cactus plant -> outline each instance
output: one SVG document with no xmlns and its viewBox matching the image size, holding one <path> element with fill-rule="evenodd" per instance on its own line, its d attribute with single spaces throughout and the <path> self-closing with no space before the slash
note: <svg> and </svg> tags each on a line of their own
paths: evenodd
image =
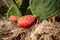
<svg viewBox="0 0 60 40">
<path fill-rule="evenodd" d="M 59 7 L 60 0 L 31 0 L 29 1 L 30 5 L 30 8 L 32 12 L 33 15 L 40 19 L 47 19 L 55 15 L 60 14 L 58 12 L 60 11 L 60 7 L 59 9 L 60 5 Z"/>
<path fill-rule="evenodd" d="M 22 3 L 22 1 L 17 3 L 16 4 L 15 0 L 8 0 L 8 1 L 11 5 L 7 12 L 6 16 L 7 18 L 11 15 L 18 16 L 16 17 L 21 17 L 22 15 L 19 9 L 19 5 L 23 4 Z"/>
</svg>

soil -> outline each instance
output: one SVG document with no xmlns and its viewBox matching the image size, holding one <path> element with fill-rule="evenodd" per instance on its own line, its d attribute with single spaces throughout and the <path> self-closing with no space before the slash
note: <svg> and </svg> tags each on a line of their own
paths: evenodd
<svg viewBox="0 0 60 40">
<path fill-rule="evenodd" d="M 36 23 L 29 28 L 17 28 L 19 27 L 15 24 L 17 23 L 12 23 L 12 22 L 8 20 L 7 21 L 5 17 L 1 17 L 0 20 L 0 40 L 60 40 L 60 23 L 57 19 L 53 25 L 53 23 L 46 20 L 43 20 L 41 23 L 38 19 Z"/>
</svg>

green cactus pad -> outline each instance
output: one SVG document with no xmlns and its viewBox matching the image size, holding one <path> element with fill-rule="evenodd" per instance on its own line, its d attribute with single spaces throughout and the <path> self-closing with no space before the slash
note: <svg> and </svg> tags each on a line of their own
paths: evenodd
<svg viewBox="0 0 60 40">
<path fill-rule="evenodd" d="M 32 12 L 33 15 L 40 19 L 47 19 L 57 14 L 60 14 L 58 13 L 60 10 L 59 6 L 60 0 L 30 0 L 29 4 L 30 2 L 30 8 Z"/>
</svg>

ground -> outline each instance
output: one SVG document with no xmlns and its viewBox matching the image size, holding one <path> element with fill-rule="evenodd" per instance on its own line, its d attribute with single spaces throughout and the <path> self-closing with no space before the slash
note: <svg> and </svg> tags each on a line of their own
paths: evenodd
<svg viewBox="0 0 60 40">
<path fill-rule="evenodd" d="M 7 21 L 5 17 L 0 17 L 0 40 L 60 40 L 60 24 L 59 20 L 55 21 L 55 24 L 48 22 L 50 21 L 44 20 L 40 22 L 39 21 L 38 19 L 35 24 L 34 24 L 29 28 L 17 28 L 19 27 L 15 24 L 17 23 L 12 23 L 12 22 L 8 20 Z"/>
</svg>

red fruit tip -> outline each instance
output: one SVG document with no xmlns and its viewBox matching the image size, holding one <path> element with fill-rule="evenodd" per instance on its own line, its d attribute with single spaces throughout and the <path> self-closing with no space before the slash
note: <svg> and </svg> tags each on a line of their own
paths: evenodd
<svg viewBox="0 0 60 40">
<path fill-rule="evenodd" d="M 25 28 L 30 27 L 35 20 L 35 17 L 31 15 L 26 15 L 20 18 L 18 18 L 18 24 L 16 24 L 20 27 Z"/>
<path fill-rule="evenodd" d="M 17 19 L 19 19 L 15 16 L 11 15 L 9 19 L 13 22 L 17 22 Z"/>
</svg>

